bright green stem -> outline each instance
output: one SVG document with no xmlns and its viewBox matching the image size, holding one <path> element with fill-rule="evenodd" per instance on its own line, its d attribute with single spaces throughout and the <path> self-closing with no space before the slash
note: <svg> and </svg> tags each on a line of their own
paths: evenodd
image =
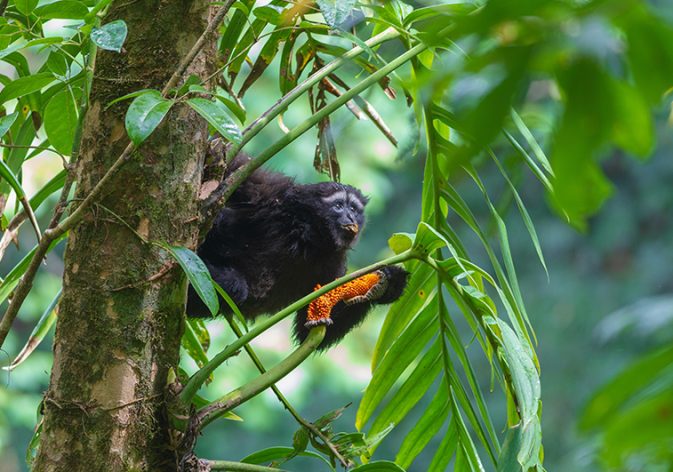
<svg viewBox="0 0 673 472">
<path fill-rule="evenodd" d="M 391 257 L 341 277 L 300 299 L 274 315 L 258 324 L 219 353 L 203 367 L 196 372 L 189 380 L 179 395 L 180 401 L 184 404 L 189 404 L 199 389 L 214 370 L 243 346 L 277 323 L 320 296 L 340 285 L 387 265 L 402 263 L 417 256 L 410 250 Z"/>
<path fill-rule="evenodd" d="M 352 59 L 361 54 L 365 50 L 360 46 L 356 46 L 347 52 L 342 56 L 328 63 L 290 91 L 275 104 L 265 112 L 250 125 L 246 129 L 240 143 L 235 143 L 226 155 L 231 158 L 236 155 L 244 145 L 248 142 L 256 135 L 272 120 L 288 108 L 288 106 L 318 82 Z M 371 48 L 376 46 L 384 42 L 396 38 L 401 34 L 398 31 L 391 27 L 366 41 L 365 44 Z"/>
<path fill-rule="evenodd" d="M 287 133 L 283 137 L 267 148 L 258 156 L 234 172 L 226 181 L 226 189 L 221 201 L 226 201 L 240 184 L 253 172 L 277 153 L 327 116 L 369 87 L 376 83 L 409 60 L 428 48 L 428 46 L 422 43 L 415 46 L 360 82 L 342 95 L 321 109 Z"/>
<path fill-rule="evenodd" d="M 286 470 L 276 468 L 238 462 L 220 460 L 214 461 L 207 460 L 209 461 L 205 461 L 211 471 L 220 471 L 247 472 L 286 472 Z"/>
<path fill-rule="evenodd" d="M 320 344 L 325 336 L 327 327 L 323 325 L 311 329 L 307 337 L 298 348 L 282 361 L 265 373 L 226 395 L 216 402 L 203 408 L 198 414 L 199 421 L 198 426 L 200 430 L 231 409 L 243 403 L 277 382 L 291 372 L 309 356 Z"/>
</svg>

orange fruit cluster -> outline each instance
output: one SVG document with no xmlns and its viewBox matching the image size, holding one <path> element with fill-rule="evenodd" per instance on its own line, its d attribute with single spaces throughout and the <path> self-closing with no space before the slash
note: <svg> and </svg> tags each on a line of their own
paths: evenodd
<svg viewBox="0 0 673 472">
<path fill-rule="evenodd" d="M 308 307 L 307 322 L 313 324 L 318 324 L 323 320 L 330 320 L 331 309 L 338 303 L 343 300 L 347 300 L 360 295 L 364 295 L 381 280 L 377 272 L 369 273 L 335 288 L 312 301 Z M 314 289 L 317 290 L 322 286 L 319 283 Z"/>
</svg>

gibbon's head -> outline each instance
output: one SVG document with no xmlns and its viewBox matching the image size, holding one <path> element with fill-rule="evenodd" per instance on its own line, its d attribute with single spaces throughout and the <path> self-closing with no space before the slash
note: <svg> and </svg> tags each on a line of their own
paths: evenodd
<svg viewBox="0 0 673 472">
<path fill-rule="evenodd" d="M 364 208 L 369 200 L 359 190 L 351 186 L 332 182 L 327 182 L 313 185 L 317 197 L 314 202 L 317 211 L 322 220 L 326 223 L 326 228 L 337 249 L 348 249 L 354 246 L 365 223 Z"/>
</svg>

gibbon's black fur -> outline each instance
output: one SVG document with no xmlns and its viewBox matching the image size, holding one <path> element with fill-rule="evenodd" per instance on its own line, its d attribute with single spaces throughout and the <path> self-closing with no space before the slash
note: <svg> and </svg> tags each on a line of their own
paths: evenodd
<svg viewBox="0 0 673 472">
<path fill-rule="evenodd" d="M 312 292 L 317 284 L 324 285 L 345 274 L 347 252 L 356 243 L 364 222 L 364 207 L 368 200 L 359 190 L 351 186 L 332 182 L 301 185 L 284 175 L 259 169 L 255 171 L 234 193 L 215 219 L 212 227 L 198 251 L 214 279 L 231 297 L 246 317 L 253 319 L 258 315 L 276 312 L 298 299 Z M 336 343 L 363 320 L 372 305 L 392 303 L 400 297 L 405 287 L 408 273 L 398 266 L 385 266 L 381 270 L 387 283 L 383 291 L 376 291 L 379 297 L 365 297 L 362 302 L 350 304 L 339 302 L 330 313 L 333 324 L 328 326 L 326 336 L 318 349 L 324 349 Z M 190 286 L 186 313 L 191 317 L 209 317 L 210 313 L 194 290 Z M 306 338 L 309 328 L 305 327 L 307 312 L 306 307 L 297 312 L 294 323 L 294 337 L 301 342 Z M 230 164 L 226 172 L 227 176 L 250 159 L 240 154 Z M 227 304 L 221 299 L 221 306 L 227 314 Z"/>
</svg>

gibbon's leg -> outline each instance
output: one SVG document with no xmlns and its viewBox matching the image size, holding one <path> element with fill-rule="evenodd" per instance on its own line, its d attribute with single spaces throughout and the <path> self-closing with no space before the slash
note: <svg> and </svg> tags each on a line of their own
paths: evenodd
<svg viewBox="0 0 673 472">
<path fill-rule="evenodd" d="M 239 307 L 247 300 L 248 294 L 248 285 L 242 274 L 233 268 L 226 267 L 220 268 L 205 262 L 213 280 L 221 286 Z M 190 284 L 188 295 L 187 315 L 191 317 L 209 317 L 213 316 Z M 231 311 L 225 301 L 219 296 L 221 310 L 226 313 Z"/>
</svg>

